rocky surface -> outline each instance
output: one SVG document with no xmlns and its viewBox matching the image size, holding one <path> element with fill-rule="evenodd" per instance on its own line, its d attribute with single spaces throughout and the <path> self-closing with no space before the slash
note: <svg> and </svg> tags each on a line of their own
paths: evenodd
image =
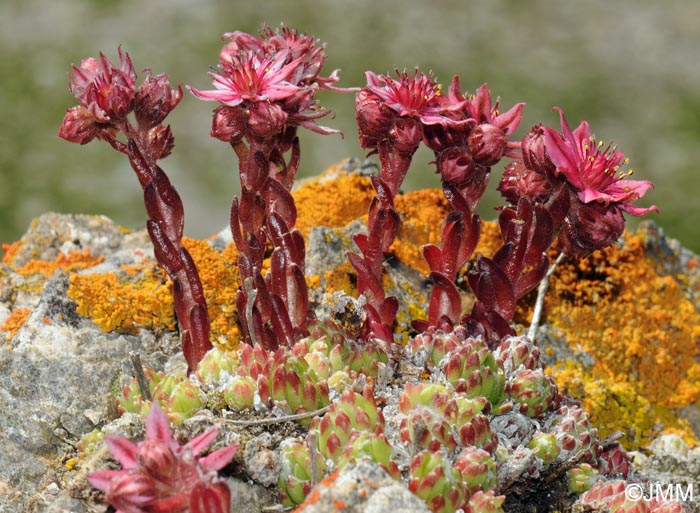
<svg viewBox="0 0 700 513">
<path fill-rule="evenodd" d="M 101 429 L 138 438 L 144 426 L 136 415 L 116 419 L 112 391 L 132 374 L 129 352 L 139 352 L 146 366 L 163 370 L 179 349 L 176 332 L 166 329 L 141 329 L 134 332 L 104 331 L 92 320 L 78 315 L 76 302 L 66 295 L 74 274 L 123 272 L 153 258 L 145 232 L 128 233 L 102 217 L 47 214 L 37 220 L 18 246 L 7 247 L 0 274 L 0 334 L 5 340 L 0 345 L 0 448 L 0 512 L 106 512 L 85 480 L 86 473 L 106 463 L 105 449 L 97 449 L 89 459 L 76 463 L 76 445 L 86 433 Z M 274 488 L 279 471 L 276 449 L 284 437 L 301 437 L 300 425 L 290 422 L 276 428 L 227 429 L 225 421 L 209 412 L 191 418 L 180 427 L 183 438 L 209 424 L 218 424 L 225 433 L 220 443 L 245 442 L 229 478 L 237 512 L 275 511 L 277 500 Z M 330 511 L 342 502 L 347 511 L 379 513 L 398 511 L 427 512 L 426 505 L 375 464 L 360 462 L 332 475 L 333 479 L 320 483 L 301 512 Z M 700 449 L 691 449 L 679 442 L 661 443 L 635 455 L 639 476 L 671 483 L 696 483 L 696 497 L 700 496 Z M 344 232 L 322 228 L 312 230 L 308 254 L 309 270 L 320 275 L 339 266 L 355 226 Z M 663 273 L 676 274 L 698 258 L 664 237 L 662 231 L 651 225 L 646 230 L 648 251 L 658 259 Z M 426 295 L 426 285 L 420 274 L 398 262 L 391 270 L 393 284 L 402 304 L 409 304 Z M 319 313 L 342 315 L 351 300 L 340 292 L 333 302 L 318 295 Z M 555 330 L 543 329 L 560 358 L 574 358 L 590 364 L 590 357 L 564 348 Z M 689 294 L 697 301 L 698 275 L 686 275 Z M 210 243 L 221 250 L 227 243 L 224 233 Z M 511 492 L 523 493 L 523 483 L 511 483 Z M 390 417 L 393 398 L 386 398 L 385 416 Z M 27 311 L 23 319 L 12 321 L 17 312 Z M 514 425 L 502 419 L 504 433 Z M 700 498 L 690 505 L 700 512 Z M 77 258 L 88 248 L 89 258 Z"/>
</svg>

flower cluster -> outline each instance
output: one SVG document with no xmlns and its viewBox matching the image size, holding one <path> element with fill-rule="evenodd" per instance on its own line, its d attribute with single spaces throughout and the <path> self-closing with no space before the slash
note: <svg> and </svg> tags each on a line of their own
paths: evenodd
<svg viewBox="0 0 700 513">
<path fill-rule="evenodd" d="M 213 442 L 218 432 L 214 428 L 192 439 L 183 446 L 179 446 L 170 433 L 167 418 L 155 402 L 147 419 L 145 440 L 136 444 L 124 438 L 108 436 L 105 440 L 113 456 L 122 466 L 122 470 L 107 470 L 92 472 L 88 477 L 91 484 L 106 494 L 106 500 L 121 513 L 144 513 L 168 511 L 178 511 L 194 513 L 224 513 L 230 511 L 230 491 L 225 482 L 218 478 L 217 472 L 230 463 L 239 446 L 234 445 L 217 450 L 206 456 L 200 456 Z"/>
<path fill-rule="evenodd" d="M 461 92 L 459 78 L 455 76 L 445 96 L 432 78 L 417 71 L 413 74 L 399 72 L 397 80 L 367 72 L 367 85 L 356 97 L 357 119 L 361 144 L 379 154 L 381 175 L 373 179 L 376 195 L 369 209 L 368 234 L 356 236 L 355 241 L 362 255 L 349 255 L 358 275 L 358 290 L 367 297 L 365 337 L 391 343 L 397 307 L 394 297 L 386 297 L 381 285 L 382 257 L 389 250 L 400 224 L 393 201 L 421 140 L 433 151 L 445 195 L 452 208 L 444 223 L 440 244 L 423 247 L 433 285 L 426 321 L 413 321 L 418 332 L 432 327 L 449 329 L 461 323 L 494 346 L 505 336 L 515 334 L 509 324 L 514 315 L 516 302 L 537 286 L 544 277 L 550 263 L 545 253 L 556 238 L 560 252 L 573 256 L 583 256 L 615 242 L 625 226 L 622 211 L 641 216 L 657 208 L 632 205 L 652 186 L 648 181 L 624 180 L 631 172 L 619 173 L 624 154 L 596 142 L 585 121 L 572 133 L 560 109 L 562 134 L 538 124 L 520 141 L 510 140 L 520 123 L 524 106 L 522 102 L 501 113 L 485 83 L 472 95 Z M 480 237 L 480 222 L 474 211 L 487 185 L 492 166 L 505 157 L 516 159 L 507 166 L 498 188 L 506 201 L 499 218 L 503 244 L 491 259 L 480 255 L 468 273 L 468 283 L 477 300 L 469 314 L 463 316 L 459 290 L 455 283 L 459 272 L 471 257 Z"/>
<path fill-rule="evenodd" d="M 85 144 L 96 138 L 107 141 L 117 151 L 126 154 L 143 190 L 146 210 L 148 216 L 147 227 L 158 262 L 172 279 L 176 315 L 181 329 L 182 345 L 190 372 L 212 346 L 209 337 L 209 317 L 200 279 L 195 265 L 189 253 L 181 244 L 184 227 L 184 209 L 178 194 L 157 162 L 172 152 L 174 140 L 170 127 L 163 125 L 163 121 L 182 99 L 182 89 L 172 90 L 166 74 L 153 76 L 150 71 L 137 88 L 137 77 L 130 56 L 120 48 L 118 68 L 101 53 L 99 60 L 90 57 L 74 68 L 68 87 L 80 104 L 67 110 L 58 135 L 72 143 Z M 119 140 L 120 133 L 125 140 Z"/>
<path fill-rule="evenodd" d="M 322 134 L 331 134 L 339 132 L 316 124 L 315 120 L 331 113 L 319 106 L 313 98 L 319 89 L 341 90 L 332 84 L 338 80 L 336 71 L 327 77 L 320 76 L 325 58 L 324 49 L 311 37 L 286 28 L 276 31 L 266 29 L 257 37 L 241 32 L 226 33 L 223 37 L 227 42 L 220 51 L 218 70 L 211 73 L 215 90 L 205 91 L 189 87 L 193 95 L 200 99 L 221 103 L 214 113 L 211 135 L 232 145 L 238 157 L 242 196 L 233 200 L 230 221 L 233 238 L 239 251 L 239 268 L 243 289 L 238 293 L 237 306 L 245 340 L 273 349 L 281 344 L 290 346 L 308 333 L 308 324 L 311 319 L 308 303 L 307 286 L 304 277 L 304 242 L 299 232 L 295 230 L 296 208 L 290 192 L 299 166 L 300 152 L 297 130 L 300 126 Z M 262 270 L 268 242 L 272 245 L 270 272 L 263 277 Z"/>
</svg>

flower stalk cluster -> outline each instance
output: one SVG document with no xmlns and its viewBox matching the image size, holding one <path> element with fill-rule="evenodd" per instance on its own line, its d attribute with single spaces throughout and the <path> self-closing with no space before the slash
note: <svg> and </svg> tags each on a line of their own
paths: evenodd
<svg viewBox="0 0 700 513">
<path fill-rule="evenodd" d="M 154 76 L 148 71 L 140 86 L 136 86 L 137 76 L 129 55 L 120 48 L 118 68 L 101 53 L 99 59 L 89 58 L 73 68 L 68 87 L 80 104 L 68 109 L 58 134 L 67 141 L 82 144 L 98 139 L 108 142 L 113 148 L 127 156 L 143 190 L 145 206 L 148 218 L 146 225 L 153 245 L 156 259 L 172 280 L 175 311 L 180 326 L 182 346 L 190 373 L 212 345 L 209 338 L 209 317 L 201 281 L 196 267 L 189 253 L 181 244 L 184 227 L 184 211 L 181 199 L 157 161 L 168 156 L 175 143 L 170 127 L 163 125 L 163 121 L 182 99 L 182 89 L 172 90 L 166 74 Z"/>
<path fill-rule="evenodd" d="M 309 323 L 312 319 L 304 273 L 305 241 L 295 228 L 296 208 L 290 192 L 300 163 L 299 126 L 324 135 L 339 132 L 316 124 L 314 120 L 332 113 L 318 105 L 313 97 L 321 89 L 341 90 L 332 85 L 338 80 L 336 71 L 327 77 L 320 76 L 325 58 L 324 48 L 311 37 L 286 28 L 275 32 L 267 28 L 257 37 L 241 32 L 226 33 L 223 37 L 227 42 L 220 51 L 218 70 L 211 72 L 215 89 L 207 91 L 188 88 L 199 99 L 220 103 L 214 113 L 211 136 L 231 144 L 238 158 L 241 194 L 232 201 L 230 224 L 234 242 L 239 251 L 239 270 L 243 288 L 239 291 L 236 303 L 245 340 L 251 344 L 259 343 L 270 350 L 281 345 L 290 346 L 308 334 Z M 263 277 L 263 262 L 272 246 L 269 272 Z"/>
<path fill-rule="evenodd" d="M 533 340 L 516 336 L 512 325 L 518 301 L 541 284 L 550 266 L 548 252 L 554 243 L 562 254 L 576 258 L 613 244 L 624 230 L 624 213 L 640 216 L 657 209 L 633 204 L 653 186 L 621 172 L 625 156 L 615 148 L 597 142 L 585 121 L 572 131 L 559 108 L 561 132 L 538 124 L 520 140 L 513 139 L 526 104 L 518 103 L 503 113 L 485 83 L 473 94 L 463 92 L 456 76 L 445 93 L 430 74 L 398 72 L 396 79 L 366 71 L 367 85 L 357 92 L 355 102 L 360 144 L 380 158 L 380 174 L 371 178 L 375 196 L 370 205 L 366 232 L 353 237 L 358 251 L 347 254 L 364 300 L 363 325 L 352 335 L 331 319 L 314 319 L 305 274 L 305 240 L 295 227 L 297 211 L 291 192 L 300 163 L 299 126 L 324 135 L 338 132 L 315 123 L 329 113 L 314 99 L 319 90 L 348 91 L 336 87 L 337 71 L 323 77 L 324 47 L 304 33 L 265 29 L 258 36 L 237 32 L 225 33 L 218 66 L 211 74 L 214 90 L 187 89 L 198 99 L 217 102 L 210 135 L 231 145 L 237 157 L 241 191 L 230 207 L 230 229 L 238 254 L 240 282 L 235 301 L 242 334 L 237 358 L 211 346 L 206 298 L 193 259 L 182 245 L 184 211 L 180 197 L 157 162 L 173 151 L 173 134 L 163 121 L 182 99 L 182 88 L 171 89 L 167 76 L 148 73 L 139 86 L 130 57 L 120 49 L 118 67 L 102 55 L 74 67 L 68 86 L 80 104 L 68 110 L 58 135 L 80 145 L 99 138 L 127 156 L 142 186 L 155 257 L 173 281 L 173 296 L 190 378 L 148 372 L 140 390 L 134 380 L 122 390 L 118 410 L 148 414 L 146 439 L 138 444 L 110 436 L 106 443 L 123 469 L 95 472 L 88 477 L 114 507 L 125 513 L 165 511 L 228 512 L 230 492 L 217 473 L 233 459 L 235 445 L 200 457 L 217 435 L 214 429 L 179 447 L 170 433 L 167 421 L 180 422 L 204 406 L 242 410 L 261 407 L 296 415 L 328 409 L 325 415 L 300 419 L 310 429 L 308 437 L 281 446 L 279 484 L 285 505 L 299 505 L 321 474 L 362 458 L 371 458 L 398 479 L 400 472 L 391 452 L 401 445 L 409 489 L 427 502 L 432 511 L 502 511 L 503 497 L 496 495 L 498 462 L 517 448 L 528 453 L 530 475 L 577 460 L 568 477 L 572 491 L 588 490 L 581 503 L 606 506 L 624 504 L 618 490 L 595 485 L 596 472 L 626 476 L 630 460 L 619 445 L 602 446 L 584 410 L 563 400 L 555 383 L 544 371 Z M 449 209 L 438 241 L 422 248 L 432 286 L 426 319 L 412 322 L 416 333 L 403 354 L 394 349 L 394 327 L 399 306 L 397 298 L 387 294 L 383 281 L 384 261 L 402 224 L 394 204 L 420 143 L 432 151 Z M 407 383 L 399 397 L 396 429 L 385 431 L 384 415 L 373 386 L 387 376 L 385 365 L 400 354 L 419 366 L 427 382 Z M 498 213 L 502 244 L 492 256 L 474 255 L 482 231 L 476 210 L 496 163 L 511 158 L 497 187 L 505 202 Z M 461 288 L 466 282 L 475 299 L 469 312 L 463 307 Z"/>
<path fill-rule="evenodd" d="M 361 145 L 380 155 L 381 175 L 373 179 L 376 195 L 369 209 L 368 234 L 354 238 L 362 255 L 348 255 L 358 274 L 358 290 L 367 297 L 365 337 L 393 343 L 393 328 L 397 307 L 394 297 L 386 297 L 381 284 L 383 254 L 388 251 L 401 223 L 393 207 L 393 200 L 421 141 L 434 152 L 437 171 L 440 175 L 444 193 L 452 208 L 445 220 L 440 243 L 425 246 L 423 252 L 430 269 L 432 288 L 427 320 L 414 322 L 414 327 L 422 332 L 430 328 L 450 329 L 459 324 L 467 325 L 472 335 L 480 335 L 494 348 L 502 338 L 515 334 L 511 326 L 517 301 L 535 288 L 544 278 L 550 264 L 546 253 L 555 239 L 561 252 L 573 256 L 582 256 L 616 242 L 624 226 L 623 212 L 643 216 L 657 207 L 642 208 L 631 204 L 651 187 L 651 182 L 624 180 L 632 172 L 618 173 L 624 156 L 614 148 L 597 144 L 585 122 L 572 132 L 560 108 L 562 134 L 538 124 L 520 141 L 510 140 L 520 123 L 525 104 L 519 103 L 503 113 L 485 83 L 472 95 L 461 92 L 459 77 L 454 78 L 445 96 L 431 76 L 398 72 L 398 80 L 367 72 L 367 86 L 357 94 L 356 111 Z M 467 274 L 468 284 L 477 299 L 470 313 L 463 315 L 460 294 L 454 281 L 473 253 L 480 237 L 480 219 L 474 212 L 488 184 L 491 168 L 504 157 L 512 158 L 497 188 L 508 204 L 501 208 L 499 219 L 503 245 L 490 259 L 480 254 Z"/>
</svg>

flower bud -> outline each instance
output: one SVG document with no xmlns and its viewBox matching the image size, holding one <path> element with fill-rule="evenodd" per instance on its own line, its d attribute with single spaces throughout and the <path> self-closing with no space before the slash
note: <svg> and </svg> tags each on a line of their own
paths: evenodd
<svg viewBox="0 0 700 513">
<path fill-rule="evenodd" d="M 100 121 L 102 116 L 107 121 L 116 122 L 126 117 L 133 109 L 135 95 L 134 88 L 134 82 L 132 78 L 119 70 L 113 69 L 111 77 L 107 80 L 102 81 L 98 80 L 88 85 L 86 91 L 83 102 L 88 105 L 93 104 L 92 107 L 97 106 L 100 110 L 93 110 L 93 113 Z"/>
<path fill-rule="evenodd" d="M 140 126 L 149 128 L 160 124 L 167 116 L 178 104 L 182 98 L 183 93 L 182 89 L 179 85 L 177 90 L 171 90 L 167 74 L 160 74 L 155 77 L 149 75 L 145 78 L 136 92 L 134 103 L 134 111 L 136 119 Z"/>
<path fill-rule="evenodd" d="M 395 123 L 393 128 L 389 133 L 389 137 L 393 145 L 398 151 L 411 154 L 416 151 L 423 137 L 423 132 L 421 123 L 416 120 L 408 118 L 398 118 Z"/>
<path fill-rule="evenodd" d="M 451 147 L 439 154 L 437 161 L 437 168 L 443 182 L 452 182 L 456 184 L 462 184 L 468 182 L 475 169 L 474 161 L 469 153 L 465 149 L 458 147 Z"/>
<path fill-rule="evenodd" d="M 356 119 L 358 126 L 361 146 L 364 148 L 374 148 L 380 140 L 387 138 L 397 116 L 395 112 L 378 99 L 374 94 L 366 90 L 361 90 L 356 96 Z"/>
<path fill-rule="evenodd" d="M 239 107 L 219 106 L 214 112 L 210 136 L 226 142 L 236 142 L 242 139 L 247 131 L 248 114 L 245 109 Z"/>
<path fill-rule="evenodd" d="M 168 156 L 174 147 L 174 138 L 170 126 L 157 125 L 148 131 L 148 146 L 154 160 L 159 160 Z"/>
<path fill-rule="evenodd" d="M 511 204 L 517 205 L 520 198 L 526 198 L 536 203 L 545 203 L 552 191 L 551 183 L 542 175 L 526 168 L 522 161 L 515 161 L 508 164 L 505 169 L 500 183 L 498 189 L 502 196 Z"/>
<path fill-rule="evenodd" d="M 287 115 L 279 104 L 267 102 L 256 102 L 249 110 L 248 127 L 253 135 L 262 139 L 268 139 L 276 136 L 280 134 L 287 120 Z"/>
<path fill-rule="evenodd" d="M 564 220 L 564 228 L 559 235 L 559 243 L 566 254 L 572 256 L 586 256 L 595 250 L 604 248 L 615 243 L 623 233 L 625 221 L 621 211 L 616 206 L 607 206 L 601 203 L 582 204 L 574 202 L 570 211 Z"/>
<path fill-rule="evenodd" d="M 485 166 L 491 166 L 497 163 L 505 154 L 507 142 L 507 136 L 503 130 L 486 122 L 475 127 L 470 134 L 467 140 L 467 144 L 470 152 L 474 160 L 478 163 Z"/>
<path fill-rule="evenodd" d="M 540 174 L 552 174 L 556 168 L 549 158 L 546 151 L 544 130 L 541 124 L 532 127 L 530 131 L 524 136 L 521 142 L 522 156 L 525 166 L 530 170 Z"/>
<path fill-rule="evenodd" d="M 147 439 L 140 444 L 136 454 L 136 459 L 140 468 L 144 470 L 152 477 L 160 481 L 167 482 L 173 476 L 177 469 L 178 464 L 177 459 L 167 442 L 157 439 Z"/>
<path fill-rule="evenodd" d="M 91 141 L 98 134 L 99 128 L 94 117 L 90 113 L 83 105 L 72 107 L 68 109 L 59 130 L 58 136 L 70 142 L 81 144 L 85 144 Z"/>
</svg>

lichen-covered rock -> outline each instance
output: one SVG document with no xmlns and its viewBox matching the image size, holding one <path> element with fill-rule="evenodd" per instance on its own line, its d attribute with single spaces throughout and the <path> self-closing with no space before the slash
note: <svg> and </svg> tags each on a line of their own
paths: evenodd
<svg viewBox="0 0 700 513">
<path fill-rule="evenodd" d="M 334 457 L 317 464 L 327 478 L 311 490 L 312 475 L 299 466 L 325 455 L 319 446 L 343 432 L 340 417 L 323 411 L 311 425 L 327 421 L 317 433 L 304 427 L 312 418 L 285 421 L 283 404 L 262 401 L 257 385 L 267 357 L 240 345 L 234 294 L 239 286 L 235 250 L 226 229 L 209 241 L 183 240 L 199 267 L 212 321 L 212 339 L 218 350 L 189 382 L 201 408 L 176 427 L 183 440 L 216 423 L 223 443 L 239 443 L 242 449 L 226 472 L 236 507 L 252 513 L 280 502 L 274 486 L 282 478 L 304 512 L 340 509 L 366 512 L 427 511 L 425 504 L 408 491 L 411 462 L 426 448 L 435 451 L 422 460 L 439 461 L 443 474 L 432 476 L 448 490 L 445 474 L 461 485 L 451 506 L 514 512 L 538 509 L 568 510 L 577 498 L 567 488 L 567 470 L 585 468 L 607 481 L 606 472 L 666 482 L 691 483 L 700 473 L 697 442 L 698 360 L 698 259 L 650 224 L 624 237 L 622 245 L 576 262 L 564 262 L 554 275 L 536 348 L 521 336 L 511 338 L 493 351 L 478 342 L 466 350 L 460 332 L 412 335 L 410 321 L 424 318 L 429 287 L 419 247 L 436 242 L 447 206 L 440 191 L 410 192 L 395 199 L 404 223 L 387 262 L 387 283 L 405 306 L 398 318 L 397 341 L 409 343 L 402 362 L 392 370 L 381 354 L 359 344 L 336 347 L 337 339 L 361 326 L 362 301 L 355 298 L 354 272 L 344 258 L 373 194 L 371 185 L 355 160 L 295 189 L 299 228 L 307 237 L 307 279 L 317 316 L 330 321 L 289 352 L 329 385 L 330 412 L 339 410 L 343 390 L 373 394 L 369 429 L 348 431 Z M 116 398 L 132 379 L 129 351 L 139 352 L 146 366 L 169 375 L 177 365 L 179 344 L 171 303 L 170 280 L 156 267 L 146 233 L 125 230 L 100 217 L 47 215 L 37 220 L 22 241 L 6 246 L 0 274 L 0 390 L 0 511 L 104 512 L 84 476 L 107 462 L 101 439 L 108 432 L 136 440 L 144 434 L 139 414 L 127 413 L 119 419 Z M 630 452 L 631 464 L 601 436 L 620 428 L 629 435 L 620 443 L 628 449 L 645 445 L 668 428 L 681 435 L 659 437 L 648 453 Z M 492 223 L 483 223 L 479 251 L 490 256 L 498 243 Z M 287 469 L 281 455 L 289 439 L 306 448 L 291 455 Z M 518 321 L 528 323 L 532 297 L 526 297 L 519 306 Z M 416 481 L 414 486 L 440 508 L 434 488 Z M 135 383 L 124 400 L 131 405 L 145 404 Z M 578 492 L 592 483 L 571 471 Z M 547 376 L 556 378 L 560 396 Z M 464 305 L 473 300 L 464 290 Z M 416 410 L 430 407 L 431 416 Z"/>
</svg>

